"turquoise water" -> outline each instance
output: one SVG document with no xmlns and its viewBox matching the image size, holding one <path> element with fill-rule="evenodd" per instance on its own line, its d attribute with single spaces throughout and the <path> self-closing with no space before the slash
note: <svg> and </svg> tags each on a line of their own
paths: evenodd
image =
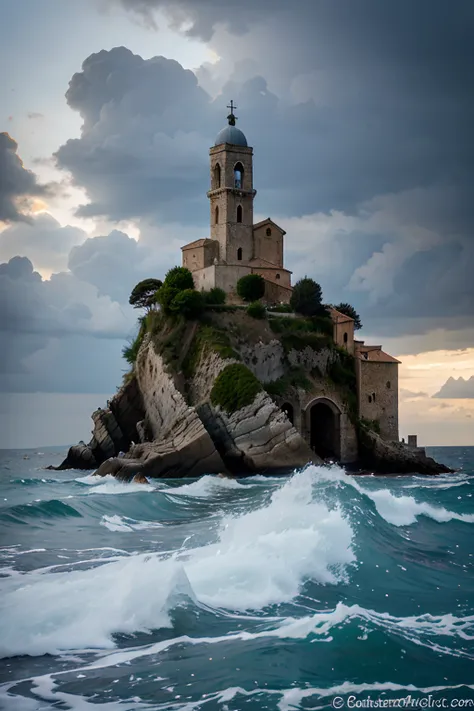
<svg viewBox="0 0 474 711">
<path fill-rule="evenodd" d="M 44 471 L 43 466 L 61 461 L 64 451 L 0 453 L 0 708 L 21 711 L 56 709 L 123 711 L 145 709 L 191 711 L 276 710 L 367 707 L 380 699 L 394 699 L 407 708 L 463 708 L 474 705 L 474 448 L 440 448 L 429 453 L 461 471 L 438 477 L 351 477 L 338 468 L 311 467 L 286 477 L 227 480 L 209 476 L 196 480 L 157 480 L 148 485 L 123 484 L 110 478 L 97 480 L 82 472 Z"/>
</svg>

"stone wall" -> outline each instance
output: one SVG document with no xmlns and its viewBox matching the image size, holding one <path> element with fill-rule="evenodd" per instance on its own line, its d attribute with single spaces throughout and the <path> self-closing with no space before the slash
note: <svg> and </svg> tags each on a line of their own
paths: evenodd
<svg viewBox="0 0 474 711">
<path fill-rule="evenodd" d="M 362 418 L 379 421 L 381 438 L 388 440 L 398 441 L 399 437 L 398 428 L 398 364 L 391 362 L 380 362 L 361 359 L 356 359 L 359 387 L 359 413 Z"/>
<path fill-rule="evenodd" d="M 215 240 L 205 240 L 207 241 L 199 246 L 183 249 L 183 266 L 193 272 L 213 265 L 215 258 L 218 258 L 219 254 L 219 243 Z"/>
<path fill-rule="evenodd" d="M 267 223 L 253 228 L 254 250 L 254 259 L 262 259 L 273 264 L 278 267 L 283 268 L 283 231 L 274 226 Z M 267 230 L 271 233 L 267 236 Z"/>
<path fill-rule="evenodd" d="M 240 354 L 244 363 L 255 375 L 262 383 L 266 383 L 274 381 L 278 379 L 284 375 L 286 370 L 284 362 L 285 355 L 283 347 L 280 341 L 276 339 L 267 344 L 261 343 L 262 344 L 244 346 L 240 348 Z"/>
<path fill-rule="evenodd" d="M 336 344 L 346 349 L 350 354 L 354 355 L 354 322 L 352 320 L 344 322 L 333 322 L 333 337 Z"/>
</svg>

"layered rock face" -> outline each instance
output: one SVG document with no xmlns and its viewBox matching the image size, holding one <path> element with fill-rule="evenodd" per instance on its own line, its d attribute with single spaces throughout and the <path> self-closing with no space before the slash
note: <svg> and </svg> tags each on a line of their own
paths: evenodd
<svg viewBox="0 0 474 711">
<path fill-rule="evenodd" d="M 146 481 L 145 477 L 195 477 L 205 474 L 241 474 L 286 472 L 303 467 L 311 462 L 321 464 L 322 460 L 310 446 L 315 438 L 311 409 L 315 401 L 330 403 L 337 416 L 337 432 L 340 439 L 340 457 L 344 462 L 357 459 L 357 439 L 361 465 L 379 473 L 438 473 L 449 470 L 428 457 L 422 457 L 398 444 L 385 442 L 367 427 L 356 428 L 349 384 L 331 378 L 331 365 L 342 356 L 328 345 L 290 348 L 273 333 L 267 322 L 258 322 L 241 313 L 220 315 L 207 324 L 187 323 L 175 326 L 162 322 L 144 337 L 133 371 L 105 409 L 98 409 L 92 416 L 94 427 L 91 442 L 72 446 L 60 468 L 97 469 L 97 475 L 111 474 L 123 480 Z M 213 388 L 221 373 L 234 363 L 253 379 L 257 388 L 248 401 L 229 411 L 212 396 Z"/>
</svg>

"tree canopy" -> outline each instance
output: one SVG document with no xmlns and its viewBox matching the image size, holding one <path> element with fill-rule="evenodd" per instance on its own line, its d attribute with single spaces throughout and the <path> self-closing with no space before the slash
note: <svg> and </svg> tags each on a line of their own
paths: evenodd
<svg viewBox="0 0 474 711">
<path fill-rule="evenodd" d="M 290 301 L 290 305 L 295 312 L 305 316 L 315 316 L 323 313 L 324 309 L 322 302 L 322 290 L 320 285 L 311 278 L 305 277 L 294 284 L 292 295 Z"/>
<path fill-rule="evenodd" d="M 173 288 L 179 291 L 187 289 L 194 289 L 194 283 L 192 274 L 190 270 L 184 267 L 175 266 L 168 271 L 165 277 L 164 286 Z"/>
<path fill-rule="evenodd" d="M 358 313 L 353 306 L 348 303 L 343 302 L 339 304 L 334 306 L 336 310 L 348 316 L 354 320 L 354 329 L 358 330 L 362 328 L 362 325 L 360 317 Z"/>
<path fill-rule="evenodd" d="M 157 290 L 161 288 L 162 284 L 161 280 L 149 278 L 138 283 L 133 289 L 128 302 L 135 308 L 145 308 L 148 310 L 152 308 L 156 300 L 155 297 Z"/>
<path fill-rule="evenodd" d="M 237 293 L 244 301 L 251 302 L 257 301 L 262 298 L 265 292 L 265 282 L 262 276 L 258 274 L 249 274 L 240 278 L 237 283 Z"/>
</svg>

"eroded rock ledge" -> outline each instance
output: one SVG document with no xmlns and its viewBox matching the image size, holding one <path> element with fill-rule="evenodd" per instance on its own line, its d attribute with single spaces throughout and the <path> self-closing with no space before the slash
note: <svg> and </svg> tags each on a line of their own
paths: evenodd
<svg viewBox="0 0 474 711">
<path fill-rule="evenodd" d="M 447 467 L 409 450 L 401 444 L 386 442 L 371 430 L 354 422 L 350 408 L 353 401 L 345 383 L 333 383 L 329 376 L 331 364 L 339 354 L 326 345 L 317 350 L 307 347 L 297 351 L 289 349 L 261 321 L 252 338 L 246 330 L 256 326 L 245 321 L 245 314 L 227 314 L 226 332 L 217 330 L 215 325 L 181 324 L 157 336 L 151 328 L 140 348 L 134 368 L 127 381 L 110 400 L 106 409 L 98 409 L 92 416 L 94 427 L 91 442 L 72 446 L 60 468 L 95 469 L 98 476 L 110 474 L 123 480 L 142 480 L 146 477 L 195 477 L 204 474 L 245 474 L 286 472 L 303 467 L 310 462 L 321 464 L 322 460 L 312 451 L 302 417 L 291 421 L 284 407 L 285 398 L 300 403 L 301 413 L 316 396 L 330 398 L 339 405 L 344 429 L 346 461 L 358 462 L 365 469 L 379 473 L 411 473 L 434 474 L 450 471 Z M 232 363 L 247 367 L 260 382 L 259 391 L 249 403 L 230 413 L 212 400 L 211 392 L 219 374 Z M 219 314 L 216 326 L 222 328 L 223 314 Z"/>
</svg>

